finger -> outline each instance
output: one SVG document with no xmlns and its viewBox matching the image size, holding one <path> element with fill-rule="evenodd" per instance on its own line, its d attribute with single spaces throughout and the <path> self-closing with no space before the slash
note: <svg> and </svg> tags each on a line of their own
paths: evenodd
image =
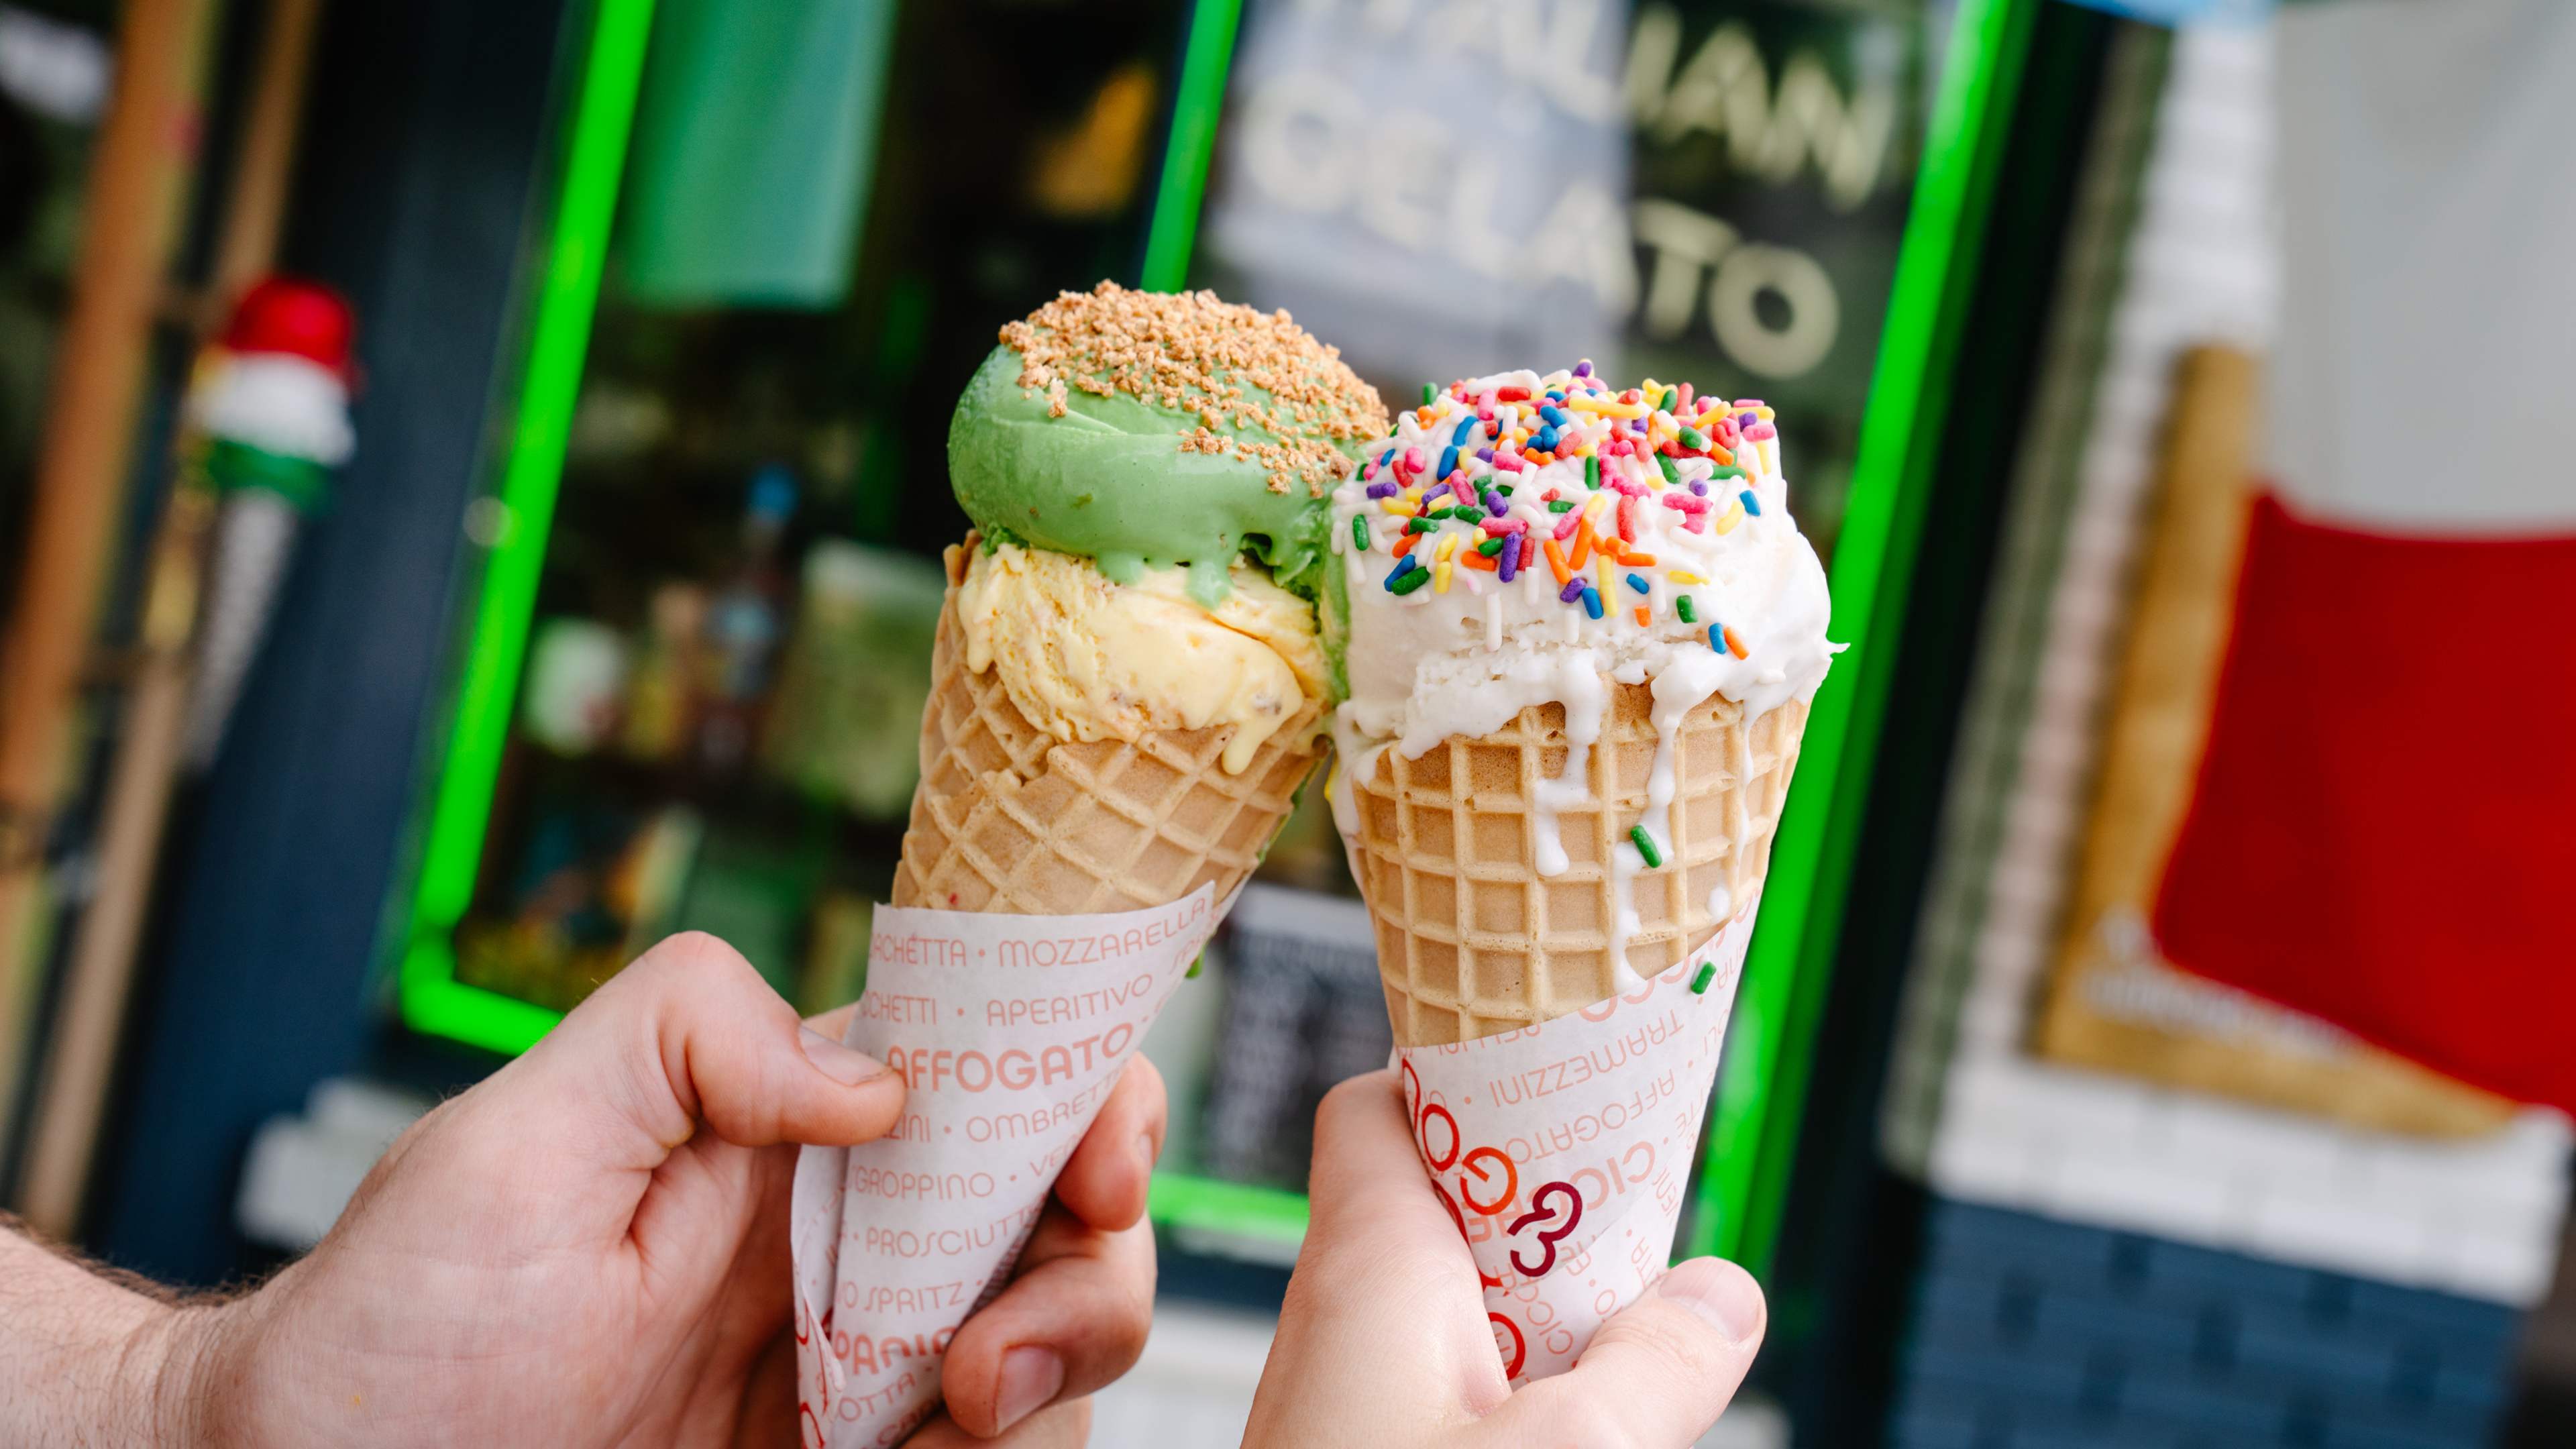
<svg viewBox="0 0 2576 1449">
<path fill-rule="evenodd" d="M 1156 1270 L 1152 1230 L 1141 1222 L 1118 1232 L 1097 1232 L 1056 1204 L 1042 1217 L 1014 1279 L 995 1300 L 966 1321 L 951 1344 L 942 1380 L 950 1413 L 968 1430 L 984 1437 L 1000 1433 L 1047 1404 L 1092 1393 L 1128 1371 L 1141 1353 L 1150 1325 Z"/>
<path fill-rule="evenodd" d="M 1099 1231 L 1114 1232 L 1133 1226 L 1146 1211 L 1152 1169 L 1159 1156 L 1167 1125 L 1167 1100 L 1162 1078 L 1152 1063 L 1140 1056 L 1130 1060 L 1090 1129 L 1068 1160 L 1055 1185 L 1055 1195 L 1085 1223 Z"/>
<path fill-rule="evenodd" d="M 1684 1446 L 1695 1442 L 1720 1416 L 1745 1376 L 1766 1330 L 1767 1310 L 1760 1288 L 1742 1268 L 1721 1259 L 1701 1257 L 1673 1267 L 1641 1299 L 1605 1322 L 1569 1373 L 1526 1387 L 1506 1408 L 1523 1437 L 1533 1442 L 1616 1442 L 1647 1446 Z"/>
<path fill-rule="evenodd" d="M 740 955 L 714 937 L 693 933 L 671 938 L 640 957 L 570 1013 L 549 1037 L 458 1102 L 507 1128 L 517 1161 L 534 1152 L 554 1161 L 600 1161 L 604 1166 L 649 1173 L 704 1123 L 724 1140 L 744 1147 L 783 1143 L 847 1145 L 878 1138 L 895 1122 L 904 1098 L 904 1084 L 884 1065 L 801 1026 L 794 1012 Z"/>
<path fill-rule="evenodd" d="M 1476 1291 L 1475 1269 L 1458 1224 L 1429 1185 L 1395 1072 L 1381 1071 L 1346 1080 L 1328 1093 L 1318 1110 L 1309 1188 L 1311 1208 L 1309 1234 L 1298 1267 L 1303 1271 L 1309 1253 L 1339 1260 L 1327 1265 L 1337 1276 L 1400 1267 L 1430 1273 L 1444 1291 Z"/>
<path fill-rule="evenodd" d="M 1499 1406 L 1509 1393 L 1487 1320 L 1480 1281 L 1459 1227 L 1431 1191 L 1394 1072 L 1377 1072 L 1346 1081 L 1329 1093 L 1318 1112 L 1310 1183 L 1311 1221 L 1282 1308 L 1281 1324 L 1252 1409 L 1253 1439 L 1312 1427 L 1311 1384 L 1333 1383 L 1341 1422 L 1368 1425 L 1383 1442 L 1412 1442 Z"/>
<path fill-rule="evenodd" d="M 1082 1449 L 1089 1443 L 1092 1413 L 1089 1399 L 1077 1399 L 1035 1414 L 998 1439 L 971 1435 L 947 1415 L 940 1415 L 903 1443 L 903 1449 L 995 1449 Z"/>
</svg>

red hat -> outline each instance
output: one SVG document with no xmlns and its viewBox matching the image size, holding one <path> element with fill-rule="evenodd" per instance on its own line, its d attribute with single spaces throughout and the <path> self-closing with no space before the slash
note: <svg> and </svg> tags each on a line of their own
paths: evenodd
<svg viewBox="0 0 2576 1449">
<path fill-rule="evenodd" d="M 227 350 L 243 353 L 283 353 L 307 359 L 348 380 L 352 377 L 353 314 L 344 297 L 326 286 L 274 275 L 253 285 L 238 301 L 220 341 Z"/>
</svg>

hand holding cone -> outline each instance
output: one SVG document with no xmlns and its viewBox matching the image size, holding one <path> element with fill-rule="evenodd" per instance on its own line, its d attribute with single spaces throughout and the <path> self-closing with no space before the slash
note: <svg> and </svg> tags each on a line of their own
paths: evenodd
<svg viewBox="0 0 2576 1449">
<path fill-rule="evenodd" d="M 1808 707 L 1831 657 L 1824 571 L 1789 517 L 1770 408 L 1653 383 L 1614 391 L 1583 366 L 1543 376 L 1525 370 L 1436 387 L 1336 492 L 1334 541 L 1348 602 L 1348 699 L 1337 708 L 1333 806 L 1373 921 L 1418 1154 L 1476 1259 L 1505 1372 L 1517 1382 L 1565 1371 L 1606 1317 L 1641 1293 L 1666 1260 Z"/>
<path fill-rule="evenodd" d="M 936 1410 L 943 1350 L 959 1324 L 1008 1279 L 1056 1177 L 1122 1068 L 1284 820 L 1318 759 L 1326 684 L 1314 608 L 1326 483 L 1350 462 L 1343 446 L 1386 427 L 1377 397 L 1288 319 L 1195 296 L 1152 297 L 1103 284 L 1011 325 L 962 400 L 950 434 L 951 479 L 980 532 L 951 550 L 920 747 L 922 768 L 890 903 L 876 912 L 869 981 L 848 1040 L 906 1075 L 908 1124 L 881 1142 L 800 1159 L 794 1209 L 801 1405 L 820 1444 L 892 1443 Z M 907 1240 L 949 1247 L 889 1257 L 882 1245 Z"/>
</svg>

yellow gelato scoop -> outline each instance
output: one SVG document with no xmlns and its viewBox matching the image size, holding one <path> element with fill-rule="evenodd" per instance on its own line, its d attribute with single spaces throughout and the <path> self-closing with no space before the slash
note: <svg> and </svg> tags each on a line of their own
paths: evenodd
<svg viewBox="0 0 2576 1449">
<path fill-rule="evenodd" d="M 1325 696 L 1328 667 L 1314 631 L 1312 606 L 1273 582 L 1265 570 L 1236 560 L 1227 597 L 1212 609 L 1191 598 L 1186 568 L 1145 568 L 1133 583 L 1113 582 L 1083 558 L 1005 543 L 973 550 L 955 601 L 971 671 L 997 670 L 1007 693 L 1028 721 L 1065 741 L 1139 738 L 1148 731 L 1237 725 L 1220 762 L 1228 772 L 1240 772 L 1269 738 Z"/>
</svg>

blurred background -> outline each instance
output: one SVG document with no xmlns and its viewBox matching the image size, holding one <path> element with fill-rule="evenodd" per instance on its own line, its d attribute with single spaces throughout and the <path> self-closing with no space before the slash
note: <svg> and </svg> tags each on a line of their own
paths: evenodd
<svg viewBox="0 0 2576 1449">
<path fill-rule="evenodd" d="M 1818 698 L 1682 1231 L 1757 1268 L 1774 1301 L 1772 1342 L 1712 1445 L 2017 1449 L 2070 1445 L 2405 1449 L 2576 1441 L 2576 1282 L 2559 1282 L 2567 1182 L 2576 734 L 2576 272 L 2576 9 L 2548 0 L 2074 4 L 2056 0 L 650 0 L 9 0 L 0 28 L 0 1204 L 120 1266 L 191 1286 L 245 1280 L 312 1245 L 381 1148 L 430 1102 L 490 1071 L 661 934 L 715 931 L 808 1012 L 854 997 L 909 803 L 943 546 L 963 534 L 943 469 L 949 406 L 1003 322 L 1100 277 L 1289 309 L 1392 398 L 1462 374 L 1593 361 L 1777 406 L 1799 520 L 1829 564 L 1844 655 Z M 1144 1365 L 1102 1401 L 1096 1443 L 1233 1443 L 1298 1243 L 1313 1103 L 1389 1050 L 1367 927 L 1327 820 L 1307 809 L 1147 1045 L 1173 1087 L 1172 1141 L 1154 1193 L 1165 1301 Z"/>
</svg>

